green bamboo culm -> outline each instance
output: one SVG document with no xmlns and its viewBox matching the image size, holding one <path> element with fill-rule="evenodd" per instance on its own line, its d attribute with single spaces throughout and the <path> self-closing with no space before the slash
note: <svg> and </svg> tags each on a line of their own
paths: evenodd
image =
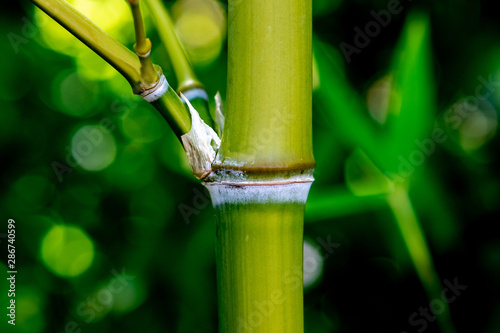
<svg viewBox="0 0 500 333">
<path fill-rule="evenodd" d="M 314 166 L 314 160 L 312 154 L 312 118 L 311 114 L 312 86 L 312 35 L 311 0 L 274 0 L 270 1 L 240 0 L 233 0 L 229 2 L 228 25 L 228 80 L 224 137 L 220 154 L 224 157 L 242 162 L 246 169 L 259 169 L 264 168 L 281 169 L 310 168 Z"/>
<path fill-rule="evenodd" d="M 312 152 L 312 121 L 311 111 L 312 77 L 312 25 L 311 0 L 276 0 L 272 1 L 234 0 L 229 2 L 228 27 L 228 84 L 225 121 L 220 149 L 213 165 L 213 172 L 204 182 L 210 191 L 215 210 L 217 237 L 216 251 L 220 332 L 276 332 L 303 333 L 303 226 L 304 210 L 315 164 Z"/>
<path fill-rule="evenodd" d="M 303 255 L 303 203 L 291 202 L 287 203 L 253 202 L 248 204 L 234 203 L 227 203 L 215 207 L 216 214 L 217 238 L 216 246 L 219 313 L 219 332 L 303 332 L 303 281 L 302 277 Z"/>
</svg>

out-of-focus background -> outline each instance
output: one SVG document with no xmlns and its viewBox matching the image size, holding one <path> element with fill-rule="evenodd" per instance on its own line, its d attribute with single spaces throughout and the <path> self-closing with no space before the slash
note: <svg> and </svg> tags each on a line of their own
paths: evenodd
<svg viewBox="0 0 500 333">
<path fill-rule="evenodd" d="M 314 146 L 317 168 L 305 219 L 305 330 L 309 333 L 346 332 L 461 332 L 500 333 L 500 246 L 497 228 L 500 197 L 498 115 L 500 104 L 500 23 L 493 1 L 314 0 Z M 2 5 L 0 29 L 0 121 L 1 171 L 0 272 L 1 332 L 37 333 L 42 332 L 217 332 L 217 315 L 212 208 L 206 191 L 192 176 L 180 144 L 157 112 L 131 93 L 130 87 L 113 69 L 26 0 Z M 213 0 L 167 1 L 179 36 L 210 96 L 219 91 L 225 99 L 227 55 L 227 3 Z M 127 4 L 122 0 L 72 0 L 72 4 L 118 40 L 132 48 L 133 28 Z M 7 324 L 7 220 L 16 220 L 16 326 Z M 162 66 L 169 82 L 175 87 L 177 82 L 150 18 L 145 19 L 153 46 L 153 60 Z"/>
</svg>

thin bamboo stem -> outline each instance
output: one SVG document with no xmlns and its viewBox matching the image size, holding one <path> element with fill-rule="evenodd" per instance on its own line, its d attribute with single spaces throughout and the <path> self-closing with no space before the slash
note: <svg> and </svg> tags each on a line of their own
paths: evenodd
<svg viewBox="0 0 500 333">
<path fill-rule="evenodd" d="M 31 0 L 34 4 L 46 13 L 121 73 L 130 83 L 135 94 L 139 94 L 156 108 L 167 121 L 179 138 L 191 129 L 191 119 L 189 110 L 177 94 L 169 85 L 162 73 L 161 68 L 152 64 L 150 57 L 151 43 L 146 37 L 138 0 L 131 0 L 131 5 L 134 18 L 134 24 L 136 32 L 136 56 L 123 45 L 100 28 L 64 0 Z"/>
<path fill-rule="evenodd" d="M 203 88 L 203 86 L 197 78 L 190 62 L 184 51 L 184 50 L 176 35 L 172 21 L 168 12 L 161 0 L 145 0 L 145 1 L 156 24 L 158 33 L 163 44 L 166 49 L 179 84 L 178 92 L 184 92 L 189 89 L 194 88 Z"/>
<path fill-rule="evenodd" d="M 136 53 L 139 58 L 141 65 L 141 75 L 143 82 L 147 85 L 153 85 L 157 83 L 159 79 L 158 73 L 154 67 L 150 56 L 152 48 L 151 42 L 146 36 L 142 15 L 140 7 L 140 0 L 128 0 L 130 5 L 133 17 L 134 26 L 136 42 L 134 46 Z"/>
<path fill-rule="evenodd" d="M 141 68 L 140 62 L 134 54 L 122 44 L 99 27 L 78 11 L 65 0 L 31 0 L 34 4 L 51 17 L 82 42 L 95 52 L 125 77 L 132 87 L 135 93 L 139 93 L 142 89 L 141 85 L 142 81 L 140 68 Z"/>
<path fill-rule="evenodd" d="M 197 111 L 206 124 L 213 128 L 214 124 L 209 111 L 208 102 L 208 97 L 202 84 L 198 79 L 188 58 L 175 32 L 174 26 L 168 11 L 164 4 L 159 0 L 145 0 L 155 23 L 160 38 L 167 52 L 169 57 L 178 82 L 177 93 L 183 93 Z"/>
<path fill-rule="evenodd" d="M 387 201 L 395 217 L 399 229 L 410 256 L 411 260 L 422 283 L 429 299 L 440 299 L 443 288 L 436 270 L 423 232 L 410 200 L 407 189 L 401 186 L 396 186 L 395 190 L 387 195 Z M 444 311 L 436 318 L 442 331 L 446 333 L 455 333 L 456 331 L 453 325 L 447 303 L 443 303 Z"/>
<path fill-rule="evenodd" d="M 170 126 L 178 138 L 187 133 L 188 133 L 191 128 L 191 119 L 186 110 L 186 106 L 183 102 L 178 96 L 174 89 L 169 86 L 167 92 L 158 100 L 152 103 L 152 104 L 160 113 Z"/>
</svg>

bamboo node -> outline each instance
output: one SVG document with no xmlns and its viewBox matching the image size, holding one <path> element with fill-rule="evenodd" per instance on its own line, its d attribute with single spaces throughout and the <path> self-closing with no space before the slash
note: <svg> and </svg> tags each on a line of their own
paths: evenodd
<svg viewBox="0 0 500 333">
<path fill-rule="evenodd" d="M 159 81 L 153 86 L 144 90 L 140 95 L 143 99 L 150 103 L 151 103 L 157 100 L 164 95 L 167 91 L 169 86 L 168 82 L 163 74 L 161 74 Z"/>
</svg>

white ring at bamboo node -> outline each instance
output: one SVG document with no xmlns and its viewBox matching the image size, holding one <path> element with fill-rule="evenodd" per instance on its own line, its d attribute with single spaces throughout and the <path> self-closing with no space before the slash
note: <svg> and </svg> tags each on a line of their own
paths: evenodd
<svg viewBox="0 0 500 333">
<path fill-rule="evenodd" d="M 208 101 L 208 96 L 205 90 L 200 88 L 193 88 L 183 92 L 183 95 L 190 101 L 197 98 L 204 99 L 202 100 Z"/>
<path fill-rule="evenodd" d="M 145 53 L 141 53 L 136 51 L 136 54 L 138 57 L 145 58 L 149 57 L 151 53 L 151 49 L 150 49 Z"/>
<path fill-rule="evenodd" d="M 150 103 L 151 103 L 157 100 L 161 97 L 167 92 L 169 85 L 169 84 L 164 75 L 162 74 L 160 78 L 158 83 L 153 87 L 142 92 L 140 96 L 145 100 Z"/>
<path fill-rule="evenodd" d="M 296 203 L 305 204 L 307 199 L 312 182 L 299 182 L 295 183 L 288 183 L 263 185 L 263 183 L 252 185 L 246 185 L 238 186 L 237 183 L 230 185 L 218 183 L 203 183 L 211 194 L 212 202 L 214 207 L 221 206 L 227 204 L 250 204 L 279 203 Z"/>
</svg>

